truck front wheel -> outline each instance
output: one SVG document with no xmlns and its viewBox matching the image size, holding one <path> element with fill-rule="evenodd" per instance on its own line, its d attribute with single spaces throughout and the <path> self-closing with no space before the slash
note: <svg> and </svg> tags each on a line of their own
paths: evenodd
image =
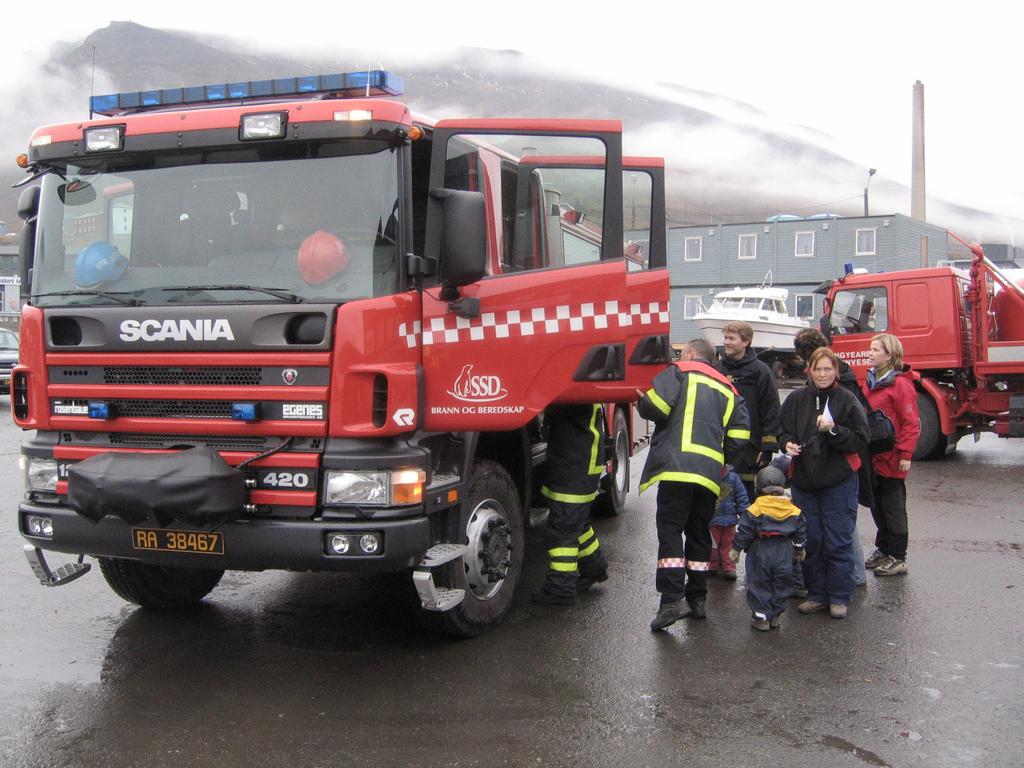
<svg viewBox="0 0 1024 768">
<path fill-rule="evenodd" d="M 917 400 L 921 429 L 919 438 L 911 459 L 915 461 L 932 458 L 940 458 L 945 455 L 946 437 L 941 431 L 938 412 L 931 398 L 923 392 L 917 392 Z"/>
<path fill-rule="evenodd" d="M 192 569 L 147 565 L 135 561 L 115 558 L 98 558 L 101 571 L 110 588 L 123 599 L 143 607 L 164 610 L 178 610 L 193 607 L 216 587 L 223 575 L 223 570 Z"/>
<path fill-rule="evenodd" d="M 464 556 L 434 570 L 435 584 L 465 591 L 465 597 L 459 605 L 445 612 L 420 611 L 421 618 L 428 627 L 444 634 L 457 637 L 473 637 L 498 624 L 509 611 L 522 570 L 525 539 L 523 516 L 517 491 L 507 471 L 496 462 L 483 460 L 476 464 L 468 491 L 462 502 L 459 523 L 468 543 L 468 551 Z"/>
</svg>

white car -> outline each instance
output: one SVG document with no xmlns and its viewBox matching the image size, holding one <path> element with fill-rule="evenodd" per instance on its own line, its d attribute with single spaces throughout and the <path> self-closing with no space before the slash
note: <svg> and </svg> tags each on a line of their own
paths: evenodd
<svg viewBox="0 0 1024 768">
<path fill-rule="evenodd" d="M 10 394 L 11 370 L 18 363 L 19 352 L 19 337 L 16 331 L 0 328 L 0 394 Z"/>
</svg>

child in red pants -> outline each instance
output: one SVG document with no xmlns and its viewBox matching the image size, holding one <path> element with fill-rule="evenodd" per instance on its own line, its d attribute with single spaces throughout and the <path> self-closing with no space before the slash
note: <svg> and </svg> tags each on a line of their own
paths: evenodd
<svg viewBox="0 0 1024 768">
<path fill-rule="evenodd" d="M 741 480 L 731 465 L 725 464 L 723 470 L 718 506 L 709 526 L 713 542 L 710 564 L 710 573 L 716 573 L 729 580 L 736 580 L 736 566 L 728 557 L 736 531 L 739 516 L 746 511 L 749 503 L 748 496 Z"/>
</svg>

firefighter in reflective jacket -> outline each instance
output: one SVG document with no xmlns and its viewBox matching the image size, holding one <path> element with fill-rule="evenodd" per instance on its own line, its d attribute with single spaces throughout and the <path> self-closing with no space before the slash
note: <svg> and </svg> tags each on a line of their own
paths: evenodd
<svg viewBox="0 0 1024 768">
<path fill-rule="evenodd" d="M 558 405 L 545 410 L 545 422 L 548 432 L 546 472 L 541 494 L 548 499 L 549 511 L 545 539 L 549 560 L 549 568 L 543 586 L 530 596 L 533 601 L 548 604 L 572 605 L 575 601 L 577 592 L 584 592 L 596 583 L 607 580 L 607 559 L 589 522 L 590 507 L 597 496 L 600 477 L 604 467 L 604 444 L 601 426 L 602 409 L 600 405 Z"/>
<path fill-rule="evenodd" d="M 704 619 L 708 572 L 712 546 L 709 523 L 714 513 L 723 467 L 750 438 L 748 417 L 744 403 L 728 379 L 709 365 L 715 351 L 703 340 L 692 340 L 684 348 L 680 360 L 659 373 L 646 393 L 638 391 L 640 415 L 656 423 L 640 485 L 640 493 L 658 482 L 656 525 L 659 544 L 655 586 L 660 595 L 660 607 L 651 625 L 652 630 L 661 630 L 687 615 Z"/>
</svg>

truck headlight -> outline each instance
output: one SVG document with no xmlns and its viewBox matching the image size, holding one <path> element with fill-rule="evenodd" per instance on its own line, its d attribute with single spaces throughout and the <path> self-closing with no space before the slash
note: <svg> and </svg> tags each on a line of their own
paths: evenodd
<svg viewBox="0 0 1024 768">
<path fill-rule="evenodd" d="M 324 505 L 383 506 L 394 505 L 417 504 L 422 502 L 425 473 L 423 469 L 398 469 L 394 470 L 364 471 L 325 471 Z"/>
<path fill-rule="evenodd" d="M 58 469 L 56 460 L 35 458 L 29 457 L 26 463 L 25 474 L 25 488 L 30 491 L 44 491 L 55 492 L 58 478 Z"/>
<path fill-rule="evenodd" d="M 362 472 L 342 471 L 326 471 L 325 477 L 324 504 L 329 505 L 369 505 L 384 506 L 389 503 L 389 472 L 385 471 Z"/>
</svg>

